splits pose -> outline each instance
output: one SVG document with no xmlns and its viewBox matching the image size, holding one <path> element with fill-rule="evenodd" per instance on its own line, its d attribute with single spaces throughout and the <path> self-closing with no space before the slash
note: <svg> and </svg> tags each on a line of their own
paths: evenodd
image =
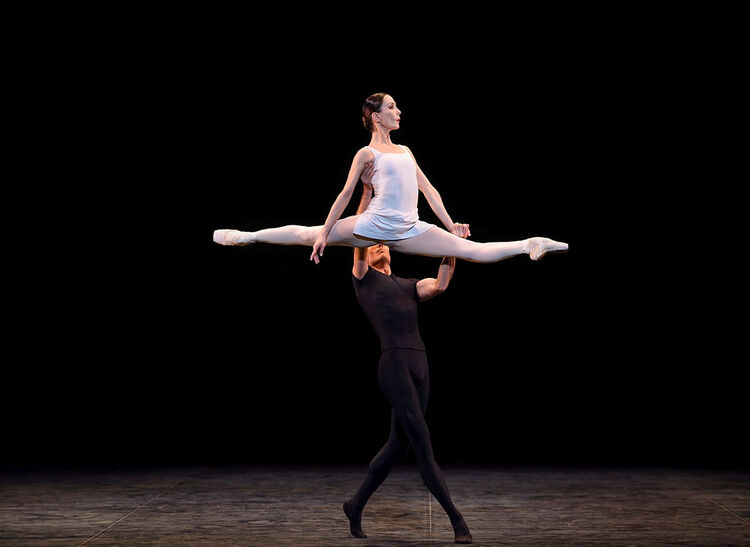
<svg viewBox="0 0 750 547">
<path fill-rule="evenodd" d="M 444 477 L 434 458 L 429 432 L 424 416 L 427 406 L 429 390 L 429 373 L 424 344 L 418 329 L 418 302 L 432 298 L 446 289 L 453 275 L 456 259 L 452 257 L 443 259 L 436 279 L 404 279 L 393 275 L 390 266 L 391 260 L 389 247 L 377 243 L 367 249 L 358 248 L 354 249 L 353 282 L 357 299 L 380 339 L 382 351 L 378 366 L 378 379 L 382 392 L 392 408 L 390 434 L 386 443 L 370 463 L 367 475 L 356 493 L 343 504 L 343 510 L 349 520 L 351 534 L 358 538 L 367 537 L 361 527 L 361 516 L 366 503 L 410 445 L 413 449 L 421 477 L 429 490 L 446 512 L 454 529 L 455 543 L 472 543 L 472 536 L 461 514 L 452 502 Z M 371 188 L 366 183 L 359 210 L 365 210 L 370 199 Z"/>
<path fill-rule="evenodd" d="M 455 258 L 487 264 L 527 253 L 534 261 L 549 253 L 568 251 L 568 245 L 545 237 L 534 237 L 519 241 L 479 243 L 466 239 L 470 234 L 468 224 L 454 223 L 444 207 L 441 196 L 422 172 L 408 147 L 391 143 L 390 132 L 399 128 L 401 112 L 390 95 L 379 93 L 367 98 L 362 110 L 362 120 L 371 137 L 370 143 L 356 153 L 345 184 L 332 206 L 324 225 L 311 227 L 295 225 L 264 229 L 253 232 L 228 229 L 214 230 L 213 240 L 220 245 L 246 245 L 257 242 L 274 244 L 312 246 L 311 261 L 319 262 L 327 245 L 354 247 L 353 283 L 360 303 L 381 339 L 382 353 L 378 367 L 378 378 L 382 391 L 392 408 L 390 438 L 370 463 L 367 475 L 357 492 L 343 506 L 354 537 L 366 537 L 361 528 L 361 512 L 372 494 L 383 481 L 408 446 L 413 447 L 422 480 L 446 512 L 453 526 L 457 543 L 472 543 L 472 537 L 461 514 L 452 503 L 444 478 L 434 459 L 429 433 L 423 416 L 426 409 L 429 383 L 428 369 L 423 343 L 417 327 L 417 303 L 445 290 L 455 267 Z M 390 271 L 390 250 L 403 253 L 443 258 L 437 279 L 409 280 L 393 276 Z M 416 207 L 420 190 L 446 229 L 419 220 Z M 363 184 L 363 197 L 356 215 L 340 219 L 361 177 Z"/>
<path fill-rule="evenodd" d="M 378 93 L 367 98 L 362 110 L 362 122 L 371 135 L 370 144 L 360 149 L 355 155 L 345 184 L 332 206 L 324 225 L 310 227 L 295 225 L 264 229 L 253 232 L 226 229 L 214 230 L 213 241 L 223 245 L 245 245 L 257 242 L 286 245 L 304 245 L 314 247 L 310 258 L 318 264 L 327 244 L 360 248 L 383 242 L 396 252 L 436 257 L 454 257 L 473 262 L 494 262 L 527 253 L 533 261 L 550 252 L 563 252 L 568 250 L 568 244 L 541 237 L 535 237 L 518 241 L 481 243 L 465 239 L 466 225 L 456 225 L 447 212 L 439 194 L 418 166 L 410 150 L 405 146 L 391 143 L 390 132 L 399 128 L 401 112 L 390 95 Z M 366 167 L 372 164 L 374 196 L 367 209 L 361 213 L 342 219 L 340 217 L 350 201 L 357 183 Z M 419 190 L 423 193 L 429 204 L 446 229 L 419 220 L 417 210 Z"/>
</svg>

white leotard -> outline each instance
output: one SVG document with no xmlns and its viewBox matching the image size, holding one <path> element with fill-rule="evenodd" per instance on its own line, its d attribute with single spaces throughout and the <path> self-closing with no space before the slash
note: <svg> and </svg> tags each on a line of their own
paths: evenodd
<svg viewBox="0 0 750 547">
<path fill-rule="evenodd" d="M 374 195 L 366 211 L 362 213 L 353 230 L 353 234 L 380 241 L 391 241 L 411 238 L 424 232 L 435 225 L 419 220 L 417 211 L 418 189 L 416 165 L 411 155 L 403 145 L 399 145 L 403 149 L 403 153 L 385 153 L 366 146 L 374 155 L 374 167 L 376 171 L 372 179 Z"/>
</svg>

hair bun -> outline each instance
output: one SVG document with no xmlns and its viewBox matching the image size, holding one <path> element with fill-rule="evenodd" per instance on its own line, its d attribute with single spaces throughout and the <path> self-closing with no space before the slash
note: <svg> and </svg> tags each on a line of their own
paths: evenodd
<svg viewBox="0 0 750 547">
<path fill-rule="evenodd" d="M 379 112 L 384 98 L 388 94 L 380 92 L 370 95 L 365 101 L 362 110 L 362 119 L 365 129 L 371 132 L 373 127 L 371 116 L 373 112 Z"/>
</svg>

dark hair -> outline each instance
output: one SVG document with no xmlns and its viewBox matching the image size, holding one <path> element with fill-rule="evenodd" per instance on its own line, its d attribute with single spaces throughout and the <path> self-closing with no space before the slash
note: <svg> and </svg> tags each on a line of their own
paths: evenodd
<svg viewBox="0 0 750 547">
<path fill-rule="evenodd" d="M 376 93 L 369 96 L 365 101 L 362 110 L 362 121 L 366 130 L 372 133 L 373 127 L 371 116 L 373 112 L 379 112 L 382 106 L 383 99 L 388 94 L 384 93 Z"/>
</svg>

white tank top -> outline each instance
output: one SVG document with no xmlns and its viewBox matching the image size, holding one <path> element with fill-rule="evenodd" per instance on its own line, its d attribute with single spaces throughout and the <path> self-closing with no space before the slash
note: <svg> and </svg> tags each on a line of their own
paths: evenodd
<svg viewBox="0 0 750 547">
<path fill-rule="evenodd" d="M 408 215 L 417 209 L 418 197 L 418 184 L 416 174 L 416 166 L 411 155 L 401 144 L 402 153 L 386 153 L 378 151 L 371 147 L 366 147 L 375 154 L 374 166 L 376 171 L 372 179 L 374 194 L 369 207 L 374 210 L 387 210 L 398 211 Z"/>
<path fill-rule="evenodd" d="M 354 234 L 382 241 L 404 239 L 420 234 L 434 225 L 419 221 L 417 210 L 419 192 L 416 165 L 411 155 L 403 145 L 399 145 L 404 152 L 398 153 L 383 153 L 369 146 L 366 147 L 374 154 L 374 167 L 376 171 L 372 179 L 373 197 L 368 207 L 355 226 Z"/>
</svg>

